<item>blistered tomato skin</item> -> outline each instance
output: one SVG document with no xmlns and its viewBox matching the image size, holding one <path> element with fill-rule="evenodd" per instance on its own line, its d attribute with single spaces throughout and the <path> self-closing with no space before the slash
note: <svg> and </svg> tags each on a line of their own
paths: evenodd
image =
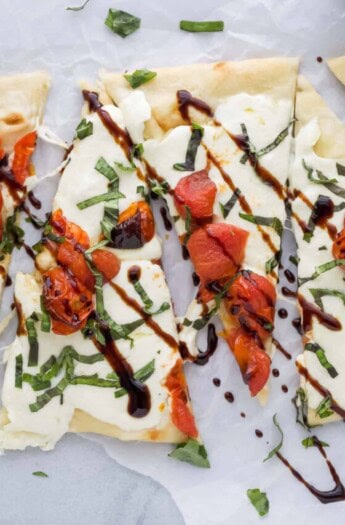
<svg viewBox="0 0 345 525">
<path fill-rule="evenodd" d="M 153 215 L 150 206 L 144 201 L 141 201 L 133 203 L 119 215 L 118 226 L 124 228 L 126 222 L 131 220 L 136 214 L 139 214 L 140 220 L 140 231 L 139 233 L 143 244 L 149 242 L 153 237 L 155 233 L 155 227 Z"/>
<path fill-rule="evenodd" d="M 196 219 L 204 219 L 211 218 L 213 213 L 213 207 L 217 191 L 217 188 L 214 182 L 208 177 L 208 174 L 204 169 L 186 176 L 180 179 L 174 191 L 174 202 L 178 212 L 184 220 L 186 217 L 186 206 L 188 206 L 192 217 Z"/>
<path fill-rule="evenodd" d="M 195 423 L 194 417 L 188 405 L 187 385 L 183 371 L 183 365 L 182 360 L 178 360 L 170 372 L 166 382 L 166 385 L 169 391 L 171 398 L 171 406 L 172 420 L 175 426 L 183 433 L 190 437 L 195 438 L 198 436 L 198 432 Z"/>
<path fill-rule="evenodd" d="M 28 176 L 30 175 L 29 170 L 31 157 L 34 151 L 36 143 L 37 135 L 35 131 L 32 131 L 24 136 L 15 143 L 14 150 L 14 154 L 11 169 L 15 180 L 19 185 L 23 186 Z"/>
<path fill-rule="evenodd" d="M 106 250 L 99 249 L 92 252 L 92 260 L 95 266 L 99 272 L 101 272 L 106 282 L 110 281 L 119 273 L 121 263 L 117 256 Z"/>
<path fill-rule="evenodd" d="M 345 259 L 345 228 L 342 229 L 337 235 L 336 239 L 335 239 L 333 244 L 332 251 L 334 258 L 338 260 L 341 259 Z M 345 265 L 342 267 L 345 268 Z"/>
</svg>

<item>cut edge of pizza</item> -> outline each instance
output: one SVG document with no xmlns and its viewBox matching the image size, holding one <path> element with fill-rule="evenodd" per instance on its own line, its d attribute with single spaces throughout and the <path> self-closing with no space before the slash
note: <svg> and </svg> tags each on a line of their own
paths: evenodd
<svg viewBox="0 0 345 525">
<path fill-rule="evenodd" d="M 345 55 L 341 55 L 343 56 L 335 57 L 327 59 L 327 64 L 329 68 L 331 71 L 342 84 L 345 84 Z"/>
<path fill-rule="evenodd" d="M 119 108 L 108 103 L 101 85 L 95 92 L 83 84 L 84 109 L 53 203 L 52 213 L 43 231 L 41 242 L 37 245 L 36 270 L 34 275 L 17 274 L 15 286 L 15 295 L 19 320 L 17 337 L 6 353 L 7 364 L 2 395 L 3 407 L 0 441 L 2 448 L 23 448 L 34 445 L 49 450 L 65 432 L 94 432 L 122 439 L 178 443 L 178 448 L 170 455 L 206 468 L 209 464 L 194 419 L 178 346 L 178 335 L 170 295 L 160 263 L 161 243 L 156 234 L 139 146 L 145 121 L 150 117 L 150 108 L 134 95 Z"/>
<path fill-rule="evenodd" d="M 5 285 L 11 254 L 15 246 L 19 246 L 22 235 L 22 231 L 18 228 L 18 224 L 16 211 L 25 198 L 27 179 L 34 175 L 34 167 L 30 159 L 35 149 L 37 137 L 37 128 L 42 120 L 47 96 L 50 85 L 50 77 L 45 71 L 39 71 L 28 73 L 0 77 L 0 214 L 0 295 Z"/>
<path fill-rule="evenodd" d="M 157 69 L 154 78 L 133 91 L 144 94 L 152 110 L 152 117 L 145 128 L 144 155 L 152 190 L 165 198 L 180 239 L 188 250 L 201 284 L 198 295 L 181 323 L 180 339 L 185 345 L 183 353 L 195 358 L 197 350 L 195 343 L 196 334 L 218 309 L 225 328 L 223 335 L 231 347 L 252 395 L 258 395 L 263 402 L 267 396 L 266 384 L 269 376 L 276 284 L 281 235 L 285 218 L 284 199 L 286 195 L 285 183 L 288 175 L 291 130 L 298 63 L 297 59 L 274 58 L 235 62 L 226 62 Z M 107 91 L 116 104 L 120 104 L 126 94 L 133 92 L 124 75 L 100 72 Z"/>
<path fill-rule="evenodd" d="M 295 156 L 291 167 L 290 178 L 292 197 L 292 221 L 298 248 L 299 262 L 298 268 L 299 278 L 298 299 L 302 323 L 304 328 L 303 341 L 304 350 L 297 360 L 297 367 L 301 377 L 301 388 L 298 389 L 296 399 L 300 421 L 311 426 L 328 423 L 345 417 L 345 403 L 342 384 L 345 372 L 345 363 L 342 356 L 343 330 L 345 323 L 345 305 L 344 266 L 340 263 L 345 251 L 344 211 L 345 185 L 345 127 L 338 118 L 330 109 L 308 80 L 299 76 L 296 103 L 297 132 L 295 140 Z"/>
</svg>

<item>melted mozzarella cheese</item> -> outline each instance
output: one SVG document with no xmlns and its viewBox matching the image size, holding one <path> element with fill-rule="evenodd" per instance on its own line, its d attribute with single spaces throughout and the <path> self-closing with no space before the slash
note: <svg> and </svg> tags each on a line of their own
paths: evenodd
<svg viewBox="0 0 345 525">
<path fill-rule="evenodd" d="M 345 409 L 345 391 L 344 387 L 345 367 L 345 355 L 343 350 L 345 331 L 345 306 L 338 297 L 324 296 L 322 300 L 325 312 L 329 313 L 341 322 L 342 327 L 341 331 L 333 331 L 324 326 L 314 317 L 311 333 L 306 334 L 308 340 L 317 343 L 322 347 L 329 362 L 334 366 L 338 373 L 338 377 L 332 378 L 320 363 L 315 353 L 306 350 L 298 359 L 308 370 L 312 376 L 323 386 L 330 391 L 334 399 L 341 407 Z M 314 205 L 319 195 L 327 196 L 337 205 L 342 204 L 345 200 L 330 191 L 326 185 L 314 183 L 308 179 L 307 171 L 303 166 L 303 161 L 308 166 L 320 171 L 330 179 L 337 178 L 337 185 L 345 189 L 345 180 L 337 173 L 335 160 L 318 157 L 313 149 L 320 135 L 318 123 L 315 118 L 299 132 L 295 142 L 295 157 L 292 167 L 290 177 L 292 188 L 301 191 Z M 298 269 L 300 278 L 308 277 L 312 275 L 316 267 L 334 259 L 332 252 L 332 241 L 326 230 L 316 226 L 314 233 L 309 243 L 303 240 L 303 231 L 293 217 L 293 225 L 298 248 L 299 264 Z M 309 289 L 322 288 L 334 290 L 345 293 L 344 270 L 338 266 L 322 274 L 316 278 L 301 285 L 298 290 L 309 302 L 316 303 Z M 307 225 L 312 211 L 298 196 L 292 203 L 292 210 Z M 306 391 L 309 408 L 316 409 L 322 400 L 322 396 L 307 382 L 303 381 L 303 386 Z M 333 217 L 329 221 L 339 231 L 343 230 L 345 214 L 343 210 L 334 212 Z M 318 419 L 318 423 L 328 423 L 328 418 Z M 317 177 L 315 170 L 312 175 Z"/>
<path fill-rule="evenodd" d="M 19 448 L 34 444 L 47 448 L 53 447 L 57 440 L 67 431 L 75 409 L 81 409 L 101 421 L 115 425 L 127 432 L 160 428 L 166 420 L 169 409 L 169 395 L 164 385 L 167 375 L 179 357 L 177 346 L 172 348 L 145 323 L 130 334 L 132 341 L 123 339 L 116 341 L 116 346 L 131 366 L 134 372 L 147 364 L 154 359 L 156 369 L 146 382 L 151 396 L 151 409 L 144 418 L 134 418 L 127 413 L 128 395 L 118 398 L 114 398 L 114 388 L 104 388 L 86 385 L 69 385 L 64 392 L 62 405 L 59 396 L 54 398 L 38 412 L 31 412 L 29 407 L 43 391 L 35 392 L 28 383 L 23 382 L 22 388 L 15 388 L 15 357 L 22 353 L 25 373 L 37 374 L 41 365 L 53 355 L 57 357 L 66 344 L 73 346 L 80 355 L 92 355 L 98 352 L 93 343 L 78 332 L 67 337 L 41 332 L 37 322 L 36 326 L 39 344 L 39 366 L 27 368 L 29 345 L 27 335 L 17 336 L 7 353 L 7 364 L 2 395 L 3 405 L 7 412 L 9 421 L 0 433 L 0 445 L 4 448 L 12 447 L 13 443 Z M 120 272 L 113 281 L 124 290 L 128 296 L 142 305 L 141 299 L 128 279 L 128 270 L 134 264 L 140 268 L 141 273 L 140 282 L 153 302 L 152 312 L 158 310 L 163 302 L 169 303 L 170 309 L 152 317 L 166 333 L 177 339 L 177 332 L 169 293 L 161 267 L 148 261 L 127 261 L 122 263 Z M 41 285 L 30 275 L 18 274 L 16 282 L 16 300 L 21 304 L 24 317 L 40 310 Z M 114 321 L 120 324 L 135 321 L 141 317 L 122 300 L 108 283 L 103 287 L 105 308 Z M 88 364 L 76 362 L 75 375 L 90 375 L 95 374 L 104 379 L 113 371 L 107 361 L 103 360 L 92 364 Z M 52 381 L 52 387 L 62 379 L 63 371 Z M 20 440 L 16 433 L 21 433 Z"/>
</svg>

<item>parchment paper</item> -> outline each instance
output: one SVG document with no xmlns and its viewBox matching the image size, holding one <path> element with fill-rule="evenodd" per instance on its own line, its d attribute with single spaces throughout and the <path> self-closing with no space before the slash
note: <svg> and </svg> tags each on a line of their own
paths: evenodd
<svg viewBox="0 0 345 525">
<path fill-rule="evenodd" d="M 203 0 L 127 1 L 91 0 L 84 10 L 77 13 L 65 10 L 69 0 L 0 0 L 2 22 L 0 26 L 0 73 L 5 74 L 43 68 L 49 70 L 54 80 L 44 122 L 68 142 L 79 119 L 81 100 L 76 83 L 81 79 L 95 80 L 99 68 L 118 70 L 208 61 L 279 55 L 303 56 L 302 70 L 314 84 L 340 117 L 345 118 L 345 91 L 329 72 L 325 64 L 316 62 L 316 56 L 328 57 L 344 54 L 343 34 L 345 9 L 343 1 L 287 0 L 280 2 L 273 0 Z M 295 423 L 295 411 L 291 403 L 298 381 L 293 358 L 290 362 L 277 352 L 272 366 L 280 370 L 279 378 L 272 377 L 270 400 L 265 408 L 261 408 L 249 395 L 241 380 L 236 364 L 226 345 L 221 343 L 215 355 L 206 367 L 186 366 L 196 417 L 208 451 L 212 468 L 204 471 L 166 457 L 171 448 L 165 445 L 126 443 L 94 436 L 87 437 L 101 443 L 109 455 L 124 465 L 154 478 L 167 487 L 181 510 L 188 525 L 229 524 L 256 524 L 259 518 L 247 499 L 246 489 L 258 487 L 266 491 L 270 502 L 270 511 L 264 522 L 272 524 L 305 524 L 344 523 L 345 503 L 323 506 L 302 487 L 276 457 L 263 464 L 263 459 L 279 437 L 272 423 L 272 415 L 276 412 L 285 435 L 283 452 L 303 474 L 320 489 L 330 488 L 332 481 L 318 453 L 312 449 L 305 450 L 300 443 L 306 432 Z M 157 212 L 158 227 L 164 240 L 163 262 L 178 315 L 182 314 L 193 293 L 189 263 L 184 262 L 175 236 L 170 232 L 168 240 Z M 109 31 L 103 24 L 109 7 L 124 9 L 142 18 L 141 30 L 123 40 Z M 319 437 L 330 444 L 329 455 L 336 465 L 340 475 L 345 479 L 345 464 L 343 460 L 343 423 L 316 430 Z M 293 303 L 282 300 L 289 313 L 288 319 L 277 323 L 276 336 L 295 357 L 301 348 L 299 336 L 290 324 L 296 314 Z M 221 19 L 225 21 L 225 33 L 205 34 L 191 34 L 180 32 L 177 25 L 180 19 Z M 35 159 L 38 175 L 43 176 L 61 160 L 62 152 L 51 146 L 40 144 Z M 44 208 L 39 215 L 48 210 L 57 180 L 42 182 L 35 193 L 44 200 Z M 22 250 L 14 253 L 10 274 L 14 276 L 17 270 L 31 271 L 32 263 Z M 285 262 L 293 251 L 293 240 L 289 231 L 284 241 L 285 248 L 283 262 L 287 268 L 292 265 Z M 0 317 L 7 313 L 12 300 L 12 289 L 6 288 Z M 16 324 L 14 320 L 0 342 L 3 346 L 13 339 Z M 32 242 L 40 236 L 24 223 L 28 232 L 27 241 Z M 231 405 L 224 398 L 224 391 L 231 391 L 236 398 Z M 218 389 L 212 382 L 213 377 L 221 378 L 221 385 Z M 265 433 L 262 439 L 255 437 L 255 428 Z M 285 395 L 280 388 L 284 384 L 288 386 L 289 392 Z M 282 276 L 281 285 L 287 284 Z"/>
</svg>

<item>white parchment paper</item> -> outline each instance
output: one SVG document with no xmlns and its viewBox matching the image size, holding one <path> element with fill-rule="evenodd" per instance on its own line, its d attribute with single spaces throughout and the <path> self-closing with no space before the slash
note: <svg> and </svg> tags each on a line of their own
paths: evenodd
<svg viewBox="0 0 345 525">
<path fill-rule="evenodd" d="M 96 80 L 98 68 L 118 70 L 220 60 L 278 55 L 303 56 L 302 70 L 314 84 L 340 117 L 345 118 L 345 91 L 327 69 L 326 63 L 317 63 L 316 56 L 329 57 L 345 53 L 344 36 L 345 8 L 343 0 L 287 0 L 279 2 L 275 0 L 188 0 L 127 0 L 91 0 L 84 10 L 76 13 L 64 10 L 70 0 L 0 0 L 1 13 L 0 36 L 0 74 L 45 68 L 51 72 L 53 82 L 47 109 L 45 122 L 66 140 L 70 140 L 79 121 L 81 98 L 76 85 L 80 79 Z M 246 489 L 258 487 L 267 492 L 270 503 L 270 513 L 264 520 L 270 524 L 324 524 L 328 520 L 335 524 L 344 523 L 345 503 L 323 506 L 305 490 L 276 458 L 263 464 L 263 459 L 279 437 L 272 423 L 272 415 L 276 412 L 285 434 L 283 452 L 304 475 L 320 489 L 331 488 L 332 482 L 324 463 L 314 449 L 305 450 L 300 443 L 306 432 L 295 424 L 295 411 L 291 403 L 298 381 L 293 359 L 289 361 L 277 352 L 272 366 L 280 370 L 279 377 L 271 379 L 271 396 L 266 408 L 262 408 L 251 398 L 241 380 L 236 364 L 226 345 L 220 344 L 215 355 L 206 367 L 186 366 L 196 417 L 208 451 L 212 468 L 204 471 L 172 460 L 166 456 L 172 448 L 166 445 L 126 443 L 94 436 L 87 437 L 103 444 L 108 454 L 124 465 L 154 478 L 169 489 L 189 525 L 257 523 L 259 518 L 247 499 Z M 180 248 L 173 233 L 166 235 L 158 212 L 157 221 L 164 243 L 164 264 L 177 312 L 182 314 L 193 293 L 189 264 L 182 260 Z M 124 9 L 142 18 L 141 30 L 123 40 L 109 31 L 103 24 L 109 7 Z M 340 475 L 345 479 L 345 464 L 343 460 L 344 425 L 340 423 L 316 430 L 318 436 L 330 444 L 329 455 L 336 465 Z M 295 357 L 300 350 L 300 339 L 290 322 L 297 315 L 293 303 L 282 299 L 280 304 L 289 310 L 289 319 L 277 323 L 276 336 Z M 180 19 L 221 19 L 225 21 L 225 33 L 205 34 L 191 34 L 180 32 L 177 25 Z M 40 144 L 36 156 L 37 175 L 42 176 L 61 160 L 62 153 L 53 147 Z M 42 182 L 35 193 L 44 200 L 44 208 L 38 214 L 48 211 L 57 180 Z M 14 254 L 11 272 L 12 278 L 18 270 L 31 271 L 32 263 L 22 250 Z M 283 263 L 289 268 L 288 257 L 293 251 L 293 241 L 288 230 Z M 12 299 L 12 290 L 7 287 L 1 312 L 2 317 L 8 312 Z M 3 346 L 13 338 L 16 324 L 14 320 L 0 342 Z M 27 239 L 31 243 L 40 236 L 25 223 Z M 225 400 L 224 391 L 231 391 L 236 399 L 231 405 Z M 218 389 L 212 382 L 213 377 L 221 378 L 221 385 Z M 255 436 L 256 428 L 265 435 L 260 439 Z M 280 388 L 284 384 L 289 387 L 285 395 Z M 282 275 L 281 285 L 287 284 Z"/>
</svg>

